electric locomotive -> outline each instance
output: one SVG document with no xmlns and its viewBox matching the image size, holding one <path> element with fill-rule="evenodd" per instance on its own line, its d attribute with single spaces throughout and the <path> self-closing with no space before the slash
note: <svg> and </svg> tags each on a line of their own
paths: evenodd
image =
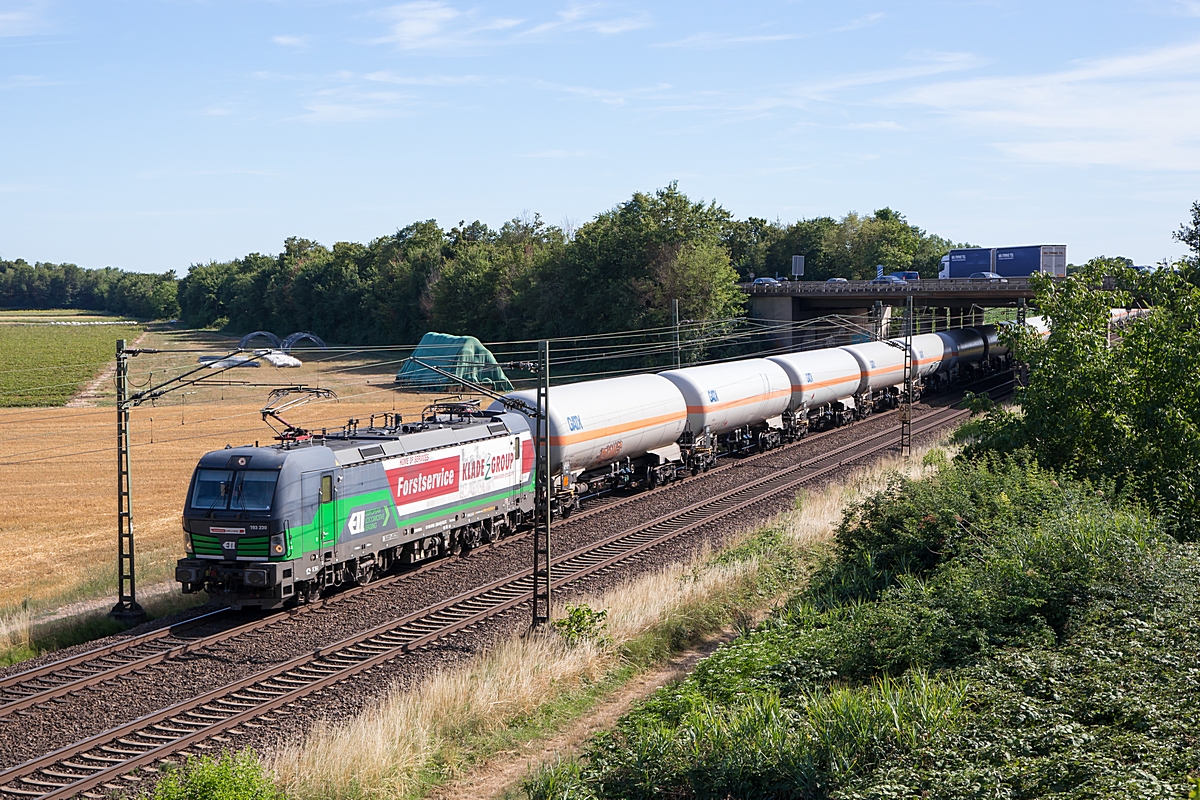
<svg viewBox="0 0 1200 800">
<path fill-rule="evenodd" d="M 176 578 L 185 593 L 204 591 L 233 607 L 275 608 L 316 599 L 324 589 L 347 584 L 365 584 L 397 564 L 412 564 L 453 551 L 464 551 L 504 535 L 531 518 L 534 506 L 534 451 L 526 417 L 507 411 L 483 411 L 470 403 L 442 403 L 427 408 L 418 422 L 405 423 L 398 415 L 386 414 L 382 425 L 359 428 L 355 419 L 339 432 L 312 434 L 290 429 L 275 446 L 231 447 L 203 455 L 193 475 L 182 515 L 187 556 L 177 562 Z"/>
</svg>

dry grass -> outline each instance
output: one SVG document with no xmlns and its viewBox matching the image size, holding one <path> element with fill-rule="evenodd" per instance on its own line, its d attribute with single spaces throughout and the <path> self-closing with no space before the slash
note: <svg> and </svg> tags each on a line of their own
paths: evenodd
<svg viewBox="0 0 1200 800">
<path fill-rule="evenodd" d="M 31 645 L 31 615 L 28 609 L 22 608 L 0 615 L 0 665 L 10 662 L 30 651 Z"/>
<path fill-rule="evenodd" d="M 6 579 L 0 587 L 0 609 L 17 607 L 27 600 L 40 609 L 92 595 L 112 594 L 115 584 L 116 473 L 114 409 L 34 409 L 0 413 L 0 422 L 12 432 L 0 440 L 0 482 L 7 490 L 0 494 L 0 551 L 7 554 Z M 202 453 L 232 444 L 267 443 L 273 434 L 260 420 L 262 402 L 214 403 L 191 407 L 143 407 L 134 411 L 131 425 L 133 509 L 141 585 L 171 580 L 174 561 L 184 554 L 180 518 L 190 475 Z M 339 427 L 349 417 L 364 418 L 393 408 L 391 392 L 386 396 L 310 404 L 287 416 L 290 422 L 315 427 Z M 417 413 L 428 399 L 402 396 L 394 404 L 401 413 Z"/>
<path fill-rule="evenodd" d="M 464 667 L 440 672 L 413 689 L 394 691 L 375 707 L 347 723 L 318 728 L 305 741 L 277 752 L 269 764 L 282 788 L 299 800 L 322 798 L 394 798 L 420 795 L 433 773 L 449 777 L 473 764 L 472 743 L 527 720 L 540 706 L 599 681 L 622 664 L 622 646 L 675 625 L 677 617 L 687 617 L 746 594 L 763 565 L 753 556 L 731 563 L 715 561 L 705 553 L 691 563 L 674 565 L 581 602 L 608 612 L 605 632 L 609 640 L 601 646 L 587 640 L 572 648 L 553 635 L 509 640 Z M 918 474 L 941 460 L 920 450 L 908 466 L 898 459 L 885 460 L 845 482 L 797 499 L 797 510 L 783 515 L 778 522 L 788 544 L 800 553 L 829 538 L 847 505 L 880 488 L 896 471 Z M 759 607 L 765 607 L 773 598 L 759 598 Z"/>
</svg>

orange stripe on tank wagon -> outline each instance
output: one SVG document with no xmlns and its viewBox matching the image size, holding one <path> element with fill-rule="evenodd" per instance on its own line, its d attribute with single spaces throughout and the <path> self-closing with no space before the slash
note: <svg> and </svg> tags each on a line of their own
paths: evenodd
<svg viewBox="0 0 1200 800">
<path fill-rule="evenodd" d="M 818 381 L 809 382 L 799 385 L 792 385 L 792 392 L 808 391 L 814 389 L 823 388 L 843 383 L 854 382 L 858 382 L 861 378 L 861 374 L 856 374 L 852 376 L 844 376 Z"/>
<path fill-rule="evenodd" d="M 585 430 L 561 436 L 550 436 L 550 446 L 560 446 L 573 444 L 594 439 L 606 438 L 636 430 L 672 422 L 683 422 L 685 418 L 685 413 L 670 413 L 664 415 L 601 428 L 594 430 Z"/>
<path fill-rule="evenodd" d="M 791 388 L 784 390 L 779 390 L 763 395 L 759 395 L 743 399 L 696 406 L 688 405 L 687 410 L 688 414 L 712 412 L 748 405 L 766 400 L 791 396 Z"/>
</svg>

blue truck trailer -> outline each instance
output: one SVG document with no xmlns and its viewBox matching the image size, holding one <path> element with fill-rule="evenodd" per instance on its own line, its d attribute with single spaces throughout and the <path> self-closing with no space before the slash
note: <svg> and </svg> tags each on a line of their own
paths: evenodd
<svg viewBox="0 0 1200 800">
<path fill-rule="evenodd" d="M 1005 277 L 1026 277 L 1031 274 L 1044 273 L 1062 277 L 1066 275 L 1066 245 L 1035 245 L 1027 246 L 992 248 L 969 248 L 953 249 L 942 258 L 939 279 L 966 278 L 977 272 L 993 272 Z"/>
</svg>

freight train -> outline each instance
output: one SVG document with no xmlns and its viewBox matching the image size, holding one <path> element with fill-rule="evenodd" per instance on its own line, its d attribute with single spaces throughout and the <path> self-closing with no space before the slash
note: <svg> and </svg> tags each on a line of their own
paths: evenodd
<svg viewBox="0 0 1200 800">
<path fill-rule="evenodd" d="M 276 445 L 232 447 L 204 454 L 194 472 L 182 514 L 187 556 L 177 562 L 176 578 L 185 593 L 203 591 L 233 607 L 277 608 L 316 599 L 325 590 L 345 584 L 367 584 L 382 572 L 486 544 L 527 524 L 534 514 L 534 393 L 519 391 L 483 410 L 473 403 L 451 402 L 432 405 L 414 422 L 389 413 L 361 428 L 353 419 L 340 433 L 288 434 Z M 819 429 L 845 424 L 902 401 L 905 353 L 902 339 L 800 352 L 557 386 L 550 391 L 549 458 L 555 514 L 568 514 L 588 494 L 621 488 L 649 488 L 709 469 L 719 455 L 769 449 Z M 911 358 L 915 388 L 938 389 L 1008 366 L 1008 354 L 992 325 L 913 336 Z M 1028 323 L 1045 332 L 1045 326 L 1034 317 Z"/>
</svg>

